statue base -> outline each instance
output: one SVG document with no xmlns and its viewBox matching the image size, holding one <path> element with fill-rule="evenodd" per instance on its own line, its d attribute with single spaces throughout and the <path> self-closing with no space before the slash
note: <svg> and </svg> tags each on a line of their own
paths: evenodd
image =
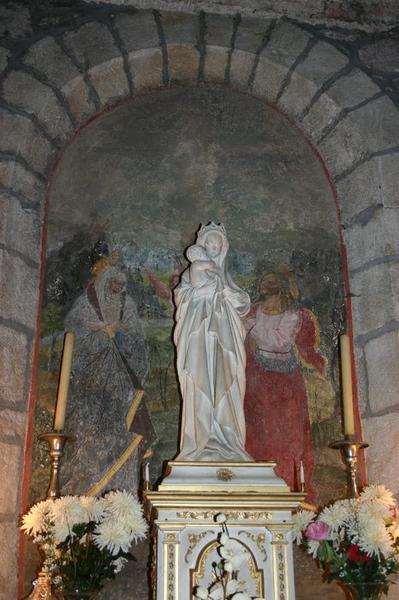
<svg viewBox="0 0 399 600">
<path fill-rule="evenodd" d="M 268 600 L 295 600 L 291 535 L 292 513 L 305 498 L 305 494 L 292 492 L 283 480 L 274 473 L 275 463 L 269 462 L 228 463 L 170 462 L 167 467 L 167 474 L 157 491 L 146 493 L 147 512 L 151 515 L 154 544 L 153 576 L 154 600 L 193 600 L 196 586 L 207 587 L 212 583 L 212 563 L 220 560 L 218 536 L 221 532 L 221 526 L 215 522 L 215 516 L 220 513 L 225 514 L 229 536 L 239 541 L 248 553 L 248 560 L 239 568 L 239 578 L 250 596 L 264 597 Z"/>
</svg>

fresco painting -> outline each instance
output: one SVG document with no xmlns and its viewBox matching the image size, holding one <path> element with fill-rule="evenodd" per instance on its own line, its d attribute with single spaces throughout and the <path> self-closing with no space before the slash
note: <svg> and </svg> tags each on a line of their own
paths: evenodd
<svg viewBox="0 0 399 600">
<path fill-rule="evenodd" d="M 306 141 L 278 112 L 253 98 L 219 89 L 176 89 L 141 96 L 96 120 L 81 132 L 65 153 L 53 181 L 49 207 L 49 228 L 45 299 L 43 303 L 36 433 L 51 428 L 64 328 L 75 331 L 77 338 L 65 431 L 78 439 L 70 445 L 62 473 L 64 492 L 83 492 L 100 482 L 96 492 L 112 487 L 140 488 L 140 467 L 144 454 L 149 457 L 153 484 L 162 476 L 163 463 L 177 455 L 181 404 L 175 369 L 173 290 L 188 263 L 185 253 L 200 225 L 212 221 L 224 223 L 229 239 L 228 268 L 236 284 L 250 296 L 252 308 L 247 318 L 247 386 L 245 406 L 248 433 L 247 449 L 257 459 L 277 459 L 279 472 L 297 489 L 299 461 L 303 460 L 309 500 L 323 502 L 344 487 L 344 474 L 337 455 L 327 447 L 340 433 L 337 355 L 337 339 L 345 324 L 345 316 L 338 225 L 332 192 L 322 167 Z M 34 451 L 31 500 L 43 496 L 47 482 L 47 456 L 39 444 Z M 132 598 L 143 598 L 147 592 L 126 576 L 111 598 L 118 598 L 129 592 Z M 132 443 L 132 453 L 111 477 L 104 477 Z M 141 564 L 146 564 L 149 552 L 144 547 Z"/>
</svg>

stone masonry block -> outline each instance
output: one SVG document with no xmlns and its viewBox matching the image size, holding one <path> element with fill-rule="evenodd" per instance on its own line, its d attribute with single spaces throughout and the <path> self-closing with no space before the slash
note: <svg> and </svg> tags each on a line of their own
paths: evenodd
<svg viewBox="0 0 399 600">
<path fill-rule="evenodd" d="M 6 443 L 0 441 L 0 480 L 2 484 L 0 487 L 0 500 L 1 512 L 11 515 L 16 514 L 17 510 L 17 503 L 18 489 L 14 482 L 18 482 L 20 470 L 21 447 L 18 445 Z"/>
<path fill-rule="evenodd" d="M 123 59 L 112 34 L 107 26 L 101 23 L 89 23 L 82 26 L 76 31 L 65 34 L 64 38 L 66 43 L 82 66 L 88 70 L 90 78 L 100 98 L 101 106 L 106 106 L 125 96 L 129 93 L 128 81 L 124 68 Z"/>
<path fill-rule="evenodd" d="M 342 219 L 344 223 L 348 223 L 354 216 L 369 208 L 378 204 L 382 204 L 382 193 L 380 175 L 377 159 L 373 159 L 361 165 L 355 170 L 337 183 L 337 189 Z"/>
<path fill-rule="evenodd" d="M 342 108 L 348 108 L 353 107 L 380 92 L 380 88 L 363 72 L 356 68 L 348 74 L 341 77 L 330 87 L 328 89 L 326 93 L 334 102 Z"/>
<path fill-rule="evenodd" d="M 353 166 L 353 164 L 367 156 L 368 151 L 361 134 L 358 129 L 348 118 L 344 118 L 333 130 L 331 134 L 322 141 L 318 146 L 318 148 L 324 159 L 329 170 L 334 178 L 342 174 Z"/>
<path fill-rule="evenodd" d="M 0 145 L 1 150 L 7 153 L 13 153 L 20 156 L 37 171 L 44 173 L 50 165 L 53 152 L 53 148 L 47 139 L 41 134 L 39 129 L 27 118 L 0 108 L 0 130 L 1 132 Z"/>
<path fill-rule="evenodd" d="M 51 136 L 55 138 L 66 139 L 72 131 L 72 125 L 66 113 L 51 89 L 47 86 L 41 83 L 29 74 L 21 71 L 14 71 L 3 81 L 3 95 L 6 101 L 23 109 L 29 113 L 36 115 L 41 122 L 45 125 Z"/>
<path fill-rule="evenodd" d="M 397 146 L 399 138 L 399 110 L 387 96 L 383 96 L 350 113 L 345 120 L 349 120 L 359 132 L 363 140 L 364 147 L 370 152 L 374 152 Z"/>
<path fill-rule="evenodd" d="M 289 69 L 295 61 L 300 53 L 304 50 L 311 37 L 311 36 L 299 28 L 289 23 L 284 22 L 277 25 L 273 31 L 269 42 L 260 57 L 254 83 L 254 92 L 275 103 L 277 96 Z"/>
<path fill-rule="evenodd" d="M 0 401 L 12 405 L 26 402 L 25 391 L 25 384 L 30 356 L 28 342 L 24 334 L 0 325 L 0 379 L 1 383 L 0 390 Z"/>
<path fill-rule="evenodd" d="M 123 42 L 125 48 L 128 53 L 149 48 L 156 48 L 160 46 L 160 42 L 157 28 L 152 11 L 140 11 L 134 14 L 121 14 L 115 17 L 114 24 Z"/>
<path fill-rule="evenodd" d="M 352 270 L 361 267 L 371 261 L 378 260 L 395 255 L 399 254 L 399 210 L 395 209 L 385 209 L 381 208 L 376 210 L 372 217 L 366 222 L 355 223 L 344 230 L 344 238 L 347 250 L 349 269 Z"/>
<path fill-rule="evenodd" d="M 223 83 L 224 81 L 228 58 L 228 49 L 216 46 L 207 46 L 206 59 L 205 57 L 204 75 L 206 82 Z"/>
<path fill-rule="evenodd" d="M 288 72 L 288 68 L 284 65 L 272 62 L 267 58 L 261 55 L 257 67 L 253 87 L 254 94 L 272 103 L 275 103 L 279 91 Z"/>
<path fill-rule="evenodd" d="M 219 46 L 230 50 L 233 31 L 233 18 L 231 15 L 213 14 L 207 14 L 206 19 L 206 44 L 212 46 Z"/>
<path fill-rule="evenodd" d="M 396 412 L 376 417 L 368 418 L 363 420 L 363 438 L 370 443 L 370 448 L 366 450 L 368 476 L 370 483 L 379 484 L 383 484 L 394 492 L 395 496 L 399 497 L 399 474 L 397 466 L 397 450 L 399 446 L 399 413 Z"/>
<path fill-rule="evenodd" d="M 86 70 L 97 65 L 108 62 L 111 59 L 120 57 L 120 52 L 108 27 L 101 23 L 95 22 L 91 22 L 80 27 L 78 30 L 69 32 L 64 35 L 64 39 L 66 44 L 74 54 L 76 58 Z"/>
<path fill-rule="evenodd" d="M 238 50 L 234 50 L 231 57 L 230 78 L 231 85 L 240 88 L 247 89 L 250 75 L 251 74 L 255 58 L 255 55 L 246 51 Z"/>
<path fill-rule="evenodd" d="M 0 187 L 10 188 L 16 192 L 20 192 L 28 199 L 38 203 L 43 200 L 45 190 L 44 185 L 37 177 L 15 161 L 0 161 Z"/>
<path fill-rule="evenodd" d="M 195 46 L 198 41 L 200 25 L 198 15 L 188 14 L 180 12 L 161 12 L 162 24 L 167 45 L 188 45 Z"/>
<path fill-rule="evenodd" d="M 387 149 L 396 145 L 399 138 L 399 112 L 389 99 L 382 97 L 347 115 L 334 129 L 330 135 L 321 142 L 319 148 L 335 175 L 339 174 L 349 168 L 358 160 L 364 157 L 369 153 Z"/>
<path fill-rule="evenodd" d="M 14 2 L 0 2 L 0 37 L 22 38 L 32 34 L 29 6 Z"/>
<path fill-rule="evenodd" d="M 398 174 L 399 172 L 399 152 L 391 155 L 385 155 L 376 157 L 372 160 L 377 164 L 380 177 L 381 195 L 384 206 L 388 208 L 399 208 Z"/>
<path fill-rule="evenodd" d="M 38 42 L 30 48 L 24 59 L 25 63 L 43 72 L 48 78 L 50 82 L 60 88 L 68 100 L 72 114 L 80 122 L 87 118 L 94 112 L 95 108 L 90 98 L 89 90 L 80 72 L 69 57 L 62 50 L 52 37 L 46 37 Z"/>
<path fill-rule="evenodd" d="M 39 262 L 40 253 L 41 220 L 37 210 L 22 208 L 17 199 L 6 194 L 0 191 L 0 243 L 5 245 L 14 250 L 20 252 L 31 259 Z"/>
<path fill-rule="evenodd" d="M 102 107 L 110 105 L 129 95 L 129 87 L 122 57 L 118 57 L 93 67 L 89 71 L 89 76 L 99 96 Z"/>
<path fill-rule="evenodd" d="M 48 36 L 40 40 L 30 47 L 23 60 L 24 63 L 44 73 L 53 84 L 60 88 L 67 82 L 80 74 L 79 70 L 56 42 L 53 37 Z"/>
<path fill-rule="evenodd" d="M 77 123 L 82 123 L 89 118 L 97 111 L 93 101 L 90 98 L 90 93 L 87 85 L 82 75 L 79 75 L 63 85 L 62 91 L 69 105 L 70 110 Z"/>
<path fill-rule="evenodd" d="M 0 316 L 5 319 L 9 319 L 23 324 L 32 330 L 34 330 L 36 319 L 36 314 L 39 291 L 39 269 L 29 266 L 20 258 L 9 253 L 4 249 L 0 249 Z"/>
<path fill-rule="evenodd" d="M 359 55 L 363 63 L 368 67 L 374 70 L 395 73 L 399 73 L 399 49 L 397 40 L 393 35 L 392 38 L 379 39 L 375 39 L 369 44 L 362 46 L 359 50 Z"/>
<path fill-rule="evenodd" d="M 153 48 L 130 52 L 128 60 L 129 62 L 129 66 L 133 79 L 134 86 L 136 90 L 142 90 L 148 88 L 156 88 L 162 85 L 162 73 L 163 63 L 161 49 L 154 49 Z"/>
<path fill-rule="evenodd" d="M 397 189 L 397 174 L 399 171 L 399 154 L 388 155 L 377 156 L 361 165 L 352 173 L 337 183 L 337 188 L 343 221 L 348 222 L 352 217 L 374 205 L 379 204 L 387 208 L 399 208 L 399 195 Z"/>
<path fill-rule="evenodd" d="M 0 48 L 0 74 L 6 68 L 8 63 L 8 59 L 10 55 L 10 51 L 5 48 L 1 47 Z"/>
<path fill-rule="evenodd" d="M 312 107 L 304 119 L 303 124 L 305 128 L 310 134 L 313 139 L 318 139 L 325 129 L 333 123 L 343 109 L 353 107 L 364 100 L 373 96 L 380 90 L 372 81 L 372 80 L 358 69 L 354 69 L 350 74 L 342 77 L 323 94 Z"/>
<path fill-rule="evenodd" d="M 168 45 L 169 69 L 169 74 L 171 82 L 181 84 L 197 82 L 199 63 L 199 52 L 194 48 L 190 46 L 172 46 Z"/>
<path fill-rule="evenodd" d="M 391 281 L 392 274 L 389 263 L 383 263 L 353 274 L 351 278 L 352 305 L 354 322 L 354 328 L 356 336 L 368 333 L 381 327 L 396 317 L 396 311 L 394 293 Z"/>
<path fill-rule="evenodd" d="M 347 57 L 329 44 L 324 42 L 318 42 L 311 50 L 306 58 L 298 64 L 292 75 L 291 79 L 279 102 L 281 106 L 288 114 L 296 116 L 301 114 L 307 106 L 316 92 L 324 82 L 336 72 L 344 67 L 348 62 Z"/>
<path fill-rule="evenodd" d="M 235 43 L 235 48 L 241 50 L 255 54 L 261 46 L 265 32 L 268 30 L 271 21 L 266 19 L 265 20 L 249 17 L 243 17 L 237 31 Z"/>
<path fill-rule="evenodd" d="M 25 436 L 26 412 L 12 410 L 10 409 L 0 409 L 0 439 L 9 438 L 16 442 L 20 442 L 21 446 L 24 444 Z"/>
<path fill-rule="evenodd" d="M 397 368 L 399 351 L 399 336 L 398 332 L 391 332 L 369 341 L 365 347 L 365 354 L 367 367 L 369 386 L 369 397 L 370 407 L 373 413 L 387 410 L 392 407 L 399 407 L 399 369 Z"/>
<path fill-rule="evenodd" d="M 5 521 L 0 523 L 0 556 L 7 557 L 0 561 L 0 600 L 7 600 L 18 597 L 17 589 L 18 581 L 16 574 L 18 573 L 17 554 L 17 547 L 19 536 L 17 518 L 9 522 Z M 17 481 L 19 485 L 19 475 L 15 481 L 9 480 L 15 487 Z"/>
</svg>

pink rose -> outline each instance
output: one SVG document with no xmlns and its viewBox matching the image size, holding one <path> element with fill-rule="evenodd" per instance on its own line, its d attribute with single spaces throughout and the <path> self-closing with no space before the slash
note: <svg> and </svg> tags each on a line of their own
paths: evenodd
<svg viewBox="0 0 399 600">
<path fill-rule="evenodd" d="M 317 541 L 322 541 L 328 539 L 330 533 L 330 529 L 328 525 L 322 521 L 317 521 L 310 524 L 307 528 L 305 533 L 306 537 L 310 540 Z"/>
</svg>

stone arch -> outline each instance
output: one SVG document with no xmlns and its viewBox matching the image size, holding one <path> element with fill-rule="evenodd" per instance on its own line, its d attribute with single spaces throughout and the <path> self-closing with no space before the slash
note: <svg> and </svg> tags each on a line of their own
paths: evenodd
<svg viewBox="0 0 399 600">
<path fill-rule="evenodd" d="M 37 358 L 34 347 L 38 319 L 46 188 L 52 171 L 62 149 L 79 128 L 102 111 L 131 96 L 162 86 L 212 83 L 231 86 L 277 105 L 311 140 L 329 170 L 336 189 L 348 259 L 361 404 L 364 417 L 383 415 L 395 408 L 399 382 L 394 359 L 398 352 L 398 212 L 394 175 L 398 157 L 399 114 L 395 106 L 357 65 L 356 60 L 308 29 L 287 21 L 224 15 L 172 13 L 145 10 L 132 12 L 119 11 L 112 17 L 85 22 L 76 30 L 67 30 L 38 39 L 5 65 L 1 73 L 0 123 L 3 133 L 0 144 L 0 273 L 1 287 L 0 328 L 4 386 L 1 408 L 6 434 L 0 440 L 11 459 L 10 474 L 15 490 L 4 499 L 6 518 L 0 525 L 11 548 L 16 546 L 16 506 L 26 503 L 26 489 L 20 492 L 25 438 L 29 430 L 27 400 L 35 385 L 32 378 Z M 370 453 L 372 473 L 380 467 L 377 454 Z M 380 475 L 386 478 L 392 467 L 389 463 Z M 14 564 L 10 563 L 8 572 L 17 572 Z"/>
</svg>

